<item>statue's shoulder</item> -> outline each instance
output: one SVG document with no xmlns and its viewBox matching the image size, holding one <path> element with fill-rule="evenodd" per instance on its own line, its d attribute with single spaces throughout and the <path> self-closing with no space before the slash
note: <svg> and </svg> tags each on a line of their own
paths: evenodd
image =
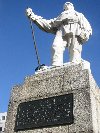
<svg viewBox="0 0 100 133">
<path fill-rule="evenodd" d="M 84 17 L 84 15 L 82 13 L 75 11 L 75 14 L 80 17 Z"/>
</svg>

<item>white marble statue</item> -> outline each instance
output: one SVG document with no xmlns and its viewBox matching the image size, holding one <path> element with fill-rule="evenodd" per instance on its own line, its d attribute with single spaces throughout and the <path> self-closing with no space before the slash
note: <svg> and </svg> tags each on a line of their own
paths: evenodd
<svg viewBox="0 0 100 133">
<path fill-rule="evenodd" d="M 26 9 L 26 15 L 41 29 L 46 32 L 47 32 L 55 34 L 55 38 L 52 47 L 52 66 L 59 66 L 63 65 L 63 52 L 64 52 L 66 48 L 68 48 L 70 60 L 70 62 L 79 63 L 82 61 L 81 55 L 82 49 L 82 44 L 86 42 L 92 34 L 92 29 L 88 21 L 84 16 L 83 14 L 78 12 L 74 10 L 74 7 L 72 3 L 68 2 L 66 2 L 63 7 L 64 11 L 56 18 L 48 20 L 47 20 L 40 16 L 38 16 L 33 13 L 31 8 Z"/>
</svg>

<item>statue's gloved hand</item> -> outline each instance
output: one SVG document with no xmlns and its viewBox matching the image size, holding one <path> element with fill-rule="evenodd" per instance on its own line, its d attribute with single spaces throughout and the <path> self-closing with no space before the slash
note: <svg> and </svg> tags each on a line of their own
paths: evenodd
<svg viewBox="0 0 100 133">
<path fill-rule="evenodd" d="M 33 20 L 34 21 L 35 21 L 37 16 L 33 13 L 31 8 L 27 8 L 26 10 L 26 14 L 28 17 L 29 18 Z"/>
<path fill-rule="evenodd" d="M 27 8 L 26 10 L 26 14 L 29 18 L 30 17 L 32 13 L 32 9 L 31 8 Z"/>
</svg>

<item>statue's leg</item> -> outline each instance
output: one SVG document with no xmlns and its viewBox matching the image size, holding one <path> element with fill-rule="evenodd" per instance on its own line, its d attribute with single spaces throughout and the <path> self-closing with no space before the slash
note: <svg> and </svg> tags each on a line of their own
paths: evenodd
<svg viewBox="0 0 100 133">
<path fill-rule="evenodd" d="M 80 63 L 82 59 L 81 59 L 82 45 L 78 42 L 77 37 L 73 36 L 71 39 L 71 43 L 68 48 L 69 50 L 69 52 L 70 62 L 79 63 Z"/>
<path fill-rule="evenodd" d="M 62 34 L 60 32 L 58 33 L 57 34 L 54 40 L 52 47 L 52 66 L 59 66 L 63 65 L 63 55 L 66 45 L 66 40 L 65 42 L 62 38 Z"/>
</svg>

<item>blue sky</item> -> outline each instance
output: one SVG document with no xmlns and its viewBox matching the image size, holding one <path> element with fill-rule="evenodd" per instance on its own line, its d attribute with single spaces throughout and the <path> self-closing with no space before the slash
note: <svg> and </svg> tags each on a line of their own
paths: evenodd
<svg viewBox="0 0 100 133">
<path fill-rule="evenodd" d="M 32 75 L 34 74 L 34 70 L 37 66 L 37 62 L 35 53 L 33 43 L 30 26 L 29 22 L 26 16 L 25 15 L 25 10 L 27 6 L 32 8 L 34 12 L 38 15 L 42 16 L 47 19 L 53 18 L 58 16 L 62 11 L 63 4 L 68 0 L 65 0 L 0 0 L 0 112 L 4 112 L 7 111 L 11 90 L 15 85 L 19 84 L 23 84 L 24 78 L 27 76 Z M 81 12 L 82 12 L 89 21 L 93 29 L 93 34 L 89 40 L 85 45 L 84 43 L 82 54 L 82 58 L 90 62 L 91 63 L 91 67 L 92 73 L 99 87 L 100 85 L 100 41 L 99 43 L 100 35 L 100 0 L 69 0 L 71 2 L 74 4 L 76 11 Z M 42 31 L 35 26 L 34 27 L 34 28 L 36 39 L 38 49 L 42 65 L 43 63 L 50 66 L 50 62 L 51 52 L 50 53 L 52 43 L 54 38 L 54 35 L 46 33 Z M 67 50 L 64 55 L 64 62 L 68 61 L 68 55 Z"/>
</svg>

